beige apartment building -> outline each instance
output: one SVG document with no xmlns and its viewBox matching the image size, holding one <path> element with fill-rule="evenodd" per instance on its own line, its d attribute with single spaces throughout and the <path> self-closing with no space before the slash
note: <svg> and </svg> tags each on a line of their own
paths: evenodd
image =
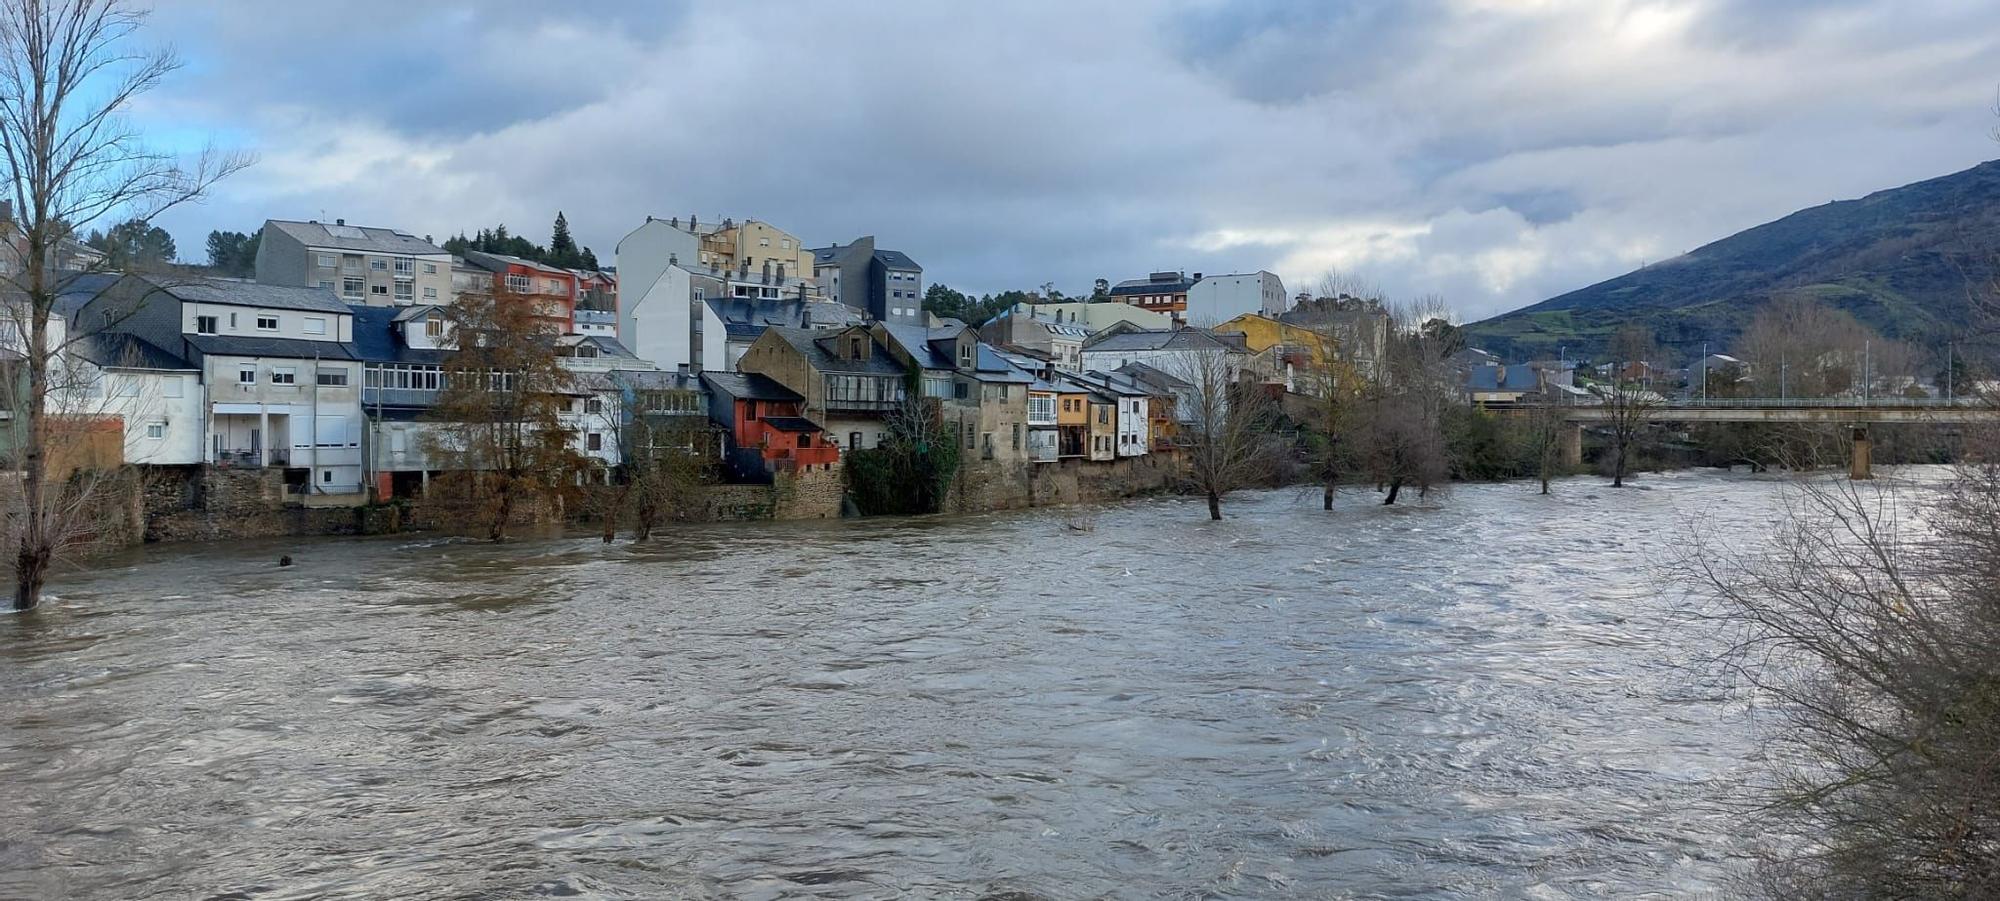
<svg viewBox="0 0 2000 901">
<path fill-rule="evenodd" d="M 746 220 L 740 223 L 725 219 L 719 227 L 701 235 L 699 260 L 702 265 L 729 272 L 763 274 L 768 264 L 775 279 L 781 266 L 784 279 L 810 278 L 813 270 L 813 255 L 797 237 L 759 220 Z"/>
<path fill-rule="evenodd" d="M 329 225 L 316 221 L 267 220 L 262 231 L 255 268 L 256 281 L 261 284 L 333 290 L 343 302 L 383 306 L 449 303 L 453 297 L 452 256 L 429 240 L 390 229 L 347 225 L 342 218 Z"/>
</svg>

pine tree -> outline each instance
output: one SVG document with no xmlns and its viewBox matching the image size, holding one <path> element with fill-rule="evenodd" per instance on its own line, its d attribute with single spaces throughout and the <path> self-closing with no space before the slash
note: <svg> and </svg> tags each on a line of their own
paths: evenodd
<svg viewBox="0 0 2000 901">
<path fill-rule="evenodd" d="M 564 212 L 559 211 L 554 221 L 552 237 L 545 262 L 550 265 L 567 268 L 578 268 L 582 262 L 578 248 L 571 235 Z"/>
</svg>

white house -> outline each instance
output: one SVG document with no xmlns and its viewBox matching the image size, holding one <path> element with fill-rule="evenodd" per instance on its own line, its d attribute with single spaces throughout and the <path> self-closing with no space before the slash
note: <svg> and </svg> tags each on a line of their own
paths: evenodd
<svg viewBox="0 0 2000 901">
<path fill-rule="evenodd" d="M 291 490 L 304 495 L 337 495 L 358 499 L 363 486 L 360 363 L 353 346 L 353 313 L 330 289 L 273 286 L 220 278 L 174 280 L 126 275 L 97 294 L 74 313 L 75 329 L 108 339 L 123 334 L 190 363 L 199 374 L 204 439 L 201 461 L 218 465 L 284 467 Z M 162 397 L 171 389 L 162 369 L 153 367 Z M 133 378 L 131 367 L 110 366 L 107 372 Z M 114 379 L 110 390 L 130 390 Z M 124 350 L 107 346 L 106 354 Z"/>
<path fill-rule="evenodd" d="M 1088 385 L 1100 393 L 1114 398 L 1116 405 L 1116 457 L 1128 457 L 1145 455 L 1151 452 L 1149 439 L 1150 425 L 1150 399 L 1154 391 L 1131 376 L 1115 372 L 1093 372 L 1072 374 L 1072 380 Z"/>
<path fill-rule="evenodd" d="M 1188 289 L 1184 321 L 1198 325 L 1214 325 L 1247 313 L 1260 313 L 1274 317 L 1286 311 L 1288 298 L 1282 280 L 1271 272 L 1260 270 L 1253 273 L 1213 275 L 1204 276 Z"/>
</svg>

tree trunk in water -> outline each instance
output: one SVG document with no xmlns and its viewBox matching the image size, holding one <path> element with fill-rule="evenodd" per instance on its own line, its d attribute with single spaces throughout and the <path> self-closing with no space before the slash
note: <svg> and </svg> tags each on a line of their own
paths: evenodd
<svg viewBox="0 0 2000 901">
<path fill-rule="evenodd" d="M 28 380 L 25 410 L 27 422 L 26 448 L 22 458 L 23 504 L 20 542 L 17 551 L 16 589 L 12 607 L 18 611 L 31 609 L 38 605 L 58 536 L 47 534 L 51 523 L 46 479 L 48 442 L 47 404 L 47 313 L 37 304 L 31 315 L 29 343 L 26 354 Z M 39 255 L 31 255 L 29 275 L 32 289 L 43 287 L 42 263 Z"/>
<path fill-rule="evenodd" d="M 1622 441 L 1614 454 L 1614 479 L 1612 487 L 1621 487 L 1626 468 L 1626 451 Z"/>
<path fill-rule="evenodd" d="M 1542 475 L 1540 482 L 1541 486 L 1540 494 L 1547 495 L 1550 493 L 1550 480 L 1546 473 Z"/>
<path fill-rule="evenodd" d="M 1382 505 L 1392 505 L 1396 502 L 1402 483 L 1401 478 L 1390 481 L 1386 497 Z"/>
<path fill-rule="evenodd" d="M 616 530 L 616 520 L 613 514 L 608 511 L 604 518 L 601 540 L 603 544 L 610 544 L 614 542 Z"/>
<path fill-rule="evenodd" d="M 1323 510 L 1330 511 L 1334 509 L 1334 501 L 1335 491 L 1333 483 L 1329 480 L 1324 487 L 1323 492 Z"/>
<path fill-rule="evenodd" d="M 1207 503 L 1210 516 L 1212 520 L 1221 520 L 1222 516 L 1220 510 L 1220 500 L 1219 495 L 1212 490 L 1207 493 Z"/>
<path fill-rule="evenodd" d="M 38 605 L 49 565 L 51 555 L 42 549 L 27 547 L 28 541 L 25 537 L 22 548 L 17 557 L 17 587 L 12 607 L 17 611 L 31 610 Z"/>
<path fill-rule="evenodd" d="M 504 540 L 508 523 L 511 517 L 511 511 L 513 503 L 513 497 L 511 489 L 503 484 L 499 493 L 499 501 L 495 518 L 491 525 L 489 532 L 489 541 L 499 542 Z"/>
</svg>

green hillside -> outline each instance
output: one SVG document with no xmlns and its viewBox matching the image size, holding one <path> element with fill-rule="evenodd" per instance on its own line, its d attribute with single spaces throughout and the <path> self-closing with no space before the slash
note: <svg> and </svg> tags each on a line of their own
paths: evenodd
<svg viewBox="0 0 2000 901">
<path fill-rule="evenodd" d="M 1763 301 L 1788 293 L 1807 293 L 1851 314 L 1886 335 L 1928 344 L 1971 330 L 1977 301 L 1990 297 L 2000 256 L 2000 160 L 1947 176 L 1807 209 L 1715 242 L 1679 257 L 1468 326 L 1473 344 L 1514 359 L 1552 355 L 1563 345 L 1573 357 L 1599 353 L 1614 330 L 1635 321 L 1653 328 L 1663 345 L 1685 355 L 1708 341 L 1715 350 L 1726 349 Z"/>
</svg>

